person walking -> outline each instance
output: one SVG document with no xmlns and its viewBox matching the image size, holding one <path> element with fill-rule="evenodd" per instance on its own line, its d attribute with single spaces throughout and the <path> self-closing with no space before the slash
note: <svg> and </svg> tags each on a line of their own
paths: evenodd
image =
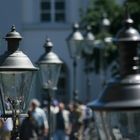
<svg viewBox="0 0 140 140">
<path fill-rule="evenodd" d="M 40 107 L 40 102 L 36 99 L 32 99 L 30 103 L 29 111 L 30 109 L 32 116 L 32 118 L 35 120 L 36 124 L 37 129 L 36 127 L 36 129 L 38 137 L 39 140 L 45 140 L 43 139 L 47 136 L 48 132 L 48 126 L 49 128 L 47 118 L 45 111 Z"/>
<path fill-rule="evenodd" d="M 81 129 L 80 130 L 81 126 L 81 114 L 82 114 L 80 109 L 79 108 L 79 104 L 75 103 L 71 103 L 69 104 L 70 118 L 70 127 L 71 125 L 70 129 L 71 127 L 71 132 L 69 136 L 71 137 L 68 139 L 73 140 L 79 140 L 80 136 L 78 135 L 81 133 L 79 133 Z"/>
<path fill-rule="evenodd" d="M 13 123 L 12 118 L 7 118 L 5 121 L 4 118 L 0 118 L 0 140 L 10 140 L 11 138 L 11 133 L 13 129 Z"/>
<path fill-rule="evenodd" d="M 21 123 L 19 132 L 20 134 L 20 140 L 38 140 L 37 130 L 36 123 L 33 117 L 32 118 L 32 114 L 31 111 L 28 111 L 28 117 L 24 119 L 23 120 Z"/>
<path fill-rule="evenodd" d="M 54 134 L 53 140 L 67 140 L 68 138 L 69 131 L 70 127 L 69 118 L 69 111 L 65 109 L 65 106 L 63 102 L 60 102 L 59 105 L 59 110 L 56 114 L 56 124 Z"/>
</svg>

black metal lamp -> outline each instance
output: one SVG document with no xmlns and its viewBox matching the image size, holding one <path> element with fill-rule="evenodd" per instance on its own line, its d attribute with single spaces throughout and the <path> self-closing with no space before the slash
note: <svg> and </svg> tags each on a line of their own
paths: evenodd
<svg viewBox="0 0 140 140">
<path fill-rule="evenodd" d="M 2 117 L 6 118 L 7 117 L 12 117 L 13 121 L 14 128 L 13 129 L 12 138 L 10 139 L 14 140 L 18 139 L 15 130 L 16 132 L 16 120 L 19 115 L 26 112 L 28 107 L 29 99 L 29 92 L 32 81 L 32 79 L 37 68 L 33 66 L 32 62 L 30 60 L 23 52 L 19 50 L 19 40 L 20 42 L 22 38 L 20 34 L 15 30 L 15 26 L 12 26 L 11 30 L 12 31 L 8 33 L 5 38 L 8 43 L 8 49 L 4 54 L 0 56 L 0 87 L 1 103 L 3 112 L 2 113 Z"/>
<path fill-rule="evenodd" d="M 105 44 L 106 43 L 112 43 L 112 38 L 109 33 L 109 28 L 111 24 L 110 20 L 107 18 L 107 14 L 105 13 L 104 12 L 101 22 L 101 28 L 100 26 L 101 30 L 102 36 L 101 36 Z"/>
<path fill-rule="evenodd" d="M 105 29 L 111 25 L 109 24 L 111 24 L 109 19 L 107 18 L 107 14 L 105 13 L 103 13 L 103 15 L 101 23 L 101 28 Z"/>
<path fill-rule="evenodd" d="M 84 35 L 84 44 L 83 42 L 84 46 L 83 44 L 83 50 L 85 54 L 90 55 L 93 53 L 94 45 L 95 37 L 91 31 L 91 26 L 88 25 L 86 28 L 86 33 Z"/>
<path fill-rule="evenodd" d="M 44 43 L 45 53 L 39 58 L 38 63 L 40 70 L 40 72 L 42 80 L 42 84 L 44 89 L 53 89 L 53 90 L 57 89 L 57 85 L 59 77 L 61 67 L 63 63 L 57 55 L 57 54 L 52 51 L 53 45 L 50 39 L 48 37 L 45 44 Z"/>
<path fill-rule="evenodd" d="M 50 113 L 51 97 L 51 93 L 52 91 L 57 89 L 57 85 L 58 81 L 61 68 L 61 67 L 63 63 L 57 55 L 53 52 L 52 51 L 53 45 L 50 39 L 48 37 L 45 44 L 44 43 L 45 53 L 39 58 L 38 63 L 40 70 L 40 74 L 42 81 L 43 89 L 47 91 L 48 93 L 48 115 L 49 131 L 49 140 L 51 139 L 50 134 L 50 124 L 51 122 L 50 117 Z"/>
<path fill-rule="evenodd" d="M 71 34 L 70 34 L 66 40 L 67 41 L 69 53 L 71 57 L 73 60 L 73 91 L 72 100 L 77 100 L 78 98 L 78 92 L 76 82 L 77 84 L 77 59 L 81 58 L 82 54 L 83 44 L 84 39 L 83 36 L 79 30 L 79 24 L 77 23 L 76 22 L 73 26 L 73 30 Z"/>
<path fill-rule="evenodd" d="M 140 76 L 140 67 L 138 49 L 138 44 L 140 41 L 140 35 L 137 30 L 130 26 L 133 22 L 128 13 L 126 9 L 126 14 L 124 22 L 124 26 L 118 33 L 115 40 L 113 40 L 117 43 L 119 52 L 120 64 L 120 76 L 117 77 L 109 83 L 107 85 L 103 93 L 97 100 L 92 102 L 88 104 L 94 110 L 96 123 L 97 125 L 101 140 L 134 140 L 138 140 L 140 139 L 140 135 L 139 131 L 140 127 Z"/>
<path fill-rule="evenodd" d="M 82 54 L 83 40 L 84 40 L 83 36 L 79 30 L 79 24 L 77 23 L 76 22 L 73 26 L 73 30 L 71 34 L 68 36 L 67 41 L 69 52 L 69 53 L 73 60 L 74 59 L 79 59 L 80 58 Z"/>
</svg>

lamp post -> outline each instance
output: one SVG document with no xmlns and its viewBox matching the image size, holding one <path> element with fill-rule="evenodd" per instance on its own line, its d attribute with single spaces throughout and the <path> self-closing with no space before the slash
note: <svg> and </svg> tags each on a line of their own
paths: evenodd
<svg viewBox="0 0 140 140">
<path fill-rule="evenodd" d="M 82 53 L 83 52 L 82 58 L 83 57 L 85 61 L 85 65 L 86 81 L 86 95 L 87 99 L 85 100 L 89 101 L 90 97 L 90 88 L 91 86 L 89 74 L 90 74 L 91 70 L 92 69 L 90 65 L 92 56 L 93 55 L 94 45 L 95 37 L 91 31 L 91 26 L 87 26 L 86 29 L 86 31 L 84 35 L 83 34 L 84 38 L 83 47 Z"/>
<path fill-rule="evenodd" d="M 98 38 L 99 39 L 95 40 L 95 47 L 94 51 L 96 52 L 95 55 L 95 66 L 96 72 L 99 72 L 100 73 L 101 83 L 101 87 L 104 87 L 106 83 L 107 73 L 108 65 L 110 65 L 111 64 L 113 59 L 112 58 L 112 51 L 114 50 L 114 46 L 112 42 L 112 38 L 109 32 L 110 22 L 110 20 L 108 19 L 106 14 L 104 13 L 102 16 L 100 24 L 100 30 L 97 36 Z"/>
<path fill-rule="evenodd" d="M 48 116 L 49 130 L 48 139 L 50 140 L 51 138 L 50 133 L 51 129 L 50 131 L 51 125 L 50 126 L 51 122 L 50 115 L 51 97 L 51 93 L 55 90 L 57 89 L 57 85 L 59 77 L 61 67 L 62 63 L 62 62 L 58 56 L 53 52 L 52 51 L 53 45 L 49 38 L 47 38 L 45 45 L 44 43 L 45 53 L 39 58 L 38 63 L 40 70 L 40 74 L 42 81 L 42 87 L 46 92 L 47 90 L 48 100 Z"/>
<path fill-rule="evenodd" d="M 16 31 L 15 26 L 12 26 L 11 30 L 12 31 L 7 34 L 5 38 L 8 43 L 8 49 L 4 54 L 0 56 L 0 90 L 1 104 L 3 112 L 1 116 L 2 117 L 6 118 L 11 117 L 13 121 L 13 130 L 11 136 L 11 140 L 19 140 L 18 132 L 18 128 L 17 121 L 22 114 L 26 113 L 28 107 L 29 99 L 29 91 L 32 81 L 32 79 L 37 68 L 33 66 L 32 62 L 30 60 L 23 52 L 19 50 L 19 40 L 20 42 L 22 38 L 21 35 L 17 32 Z"/>
<path fill-rule="evenodd" d="M 140 72 L 139 63 L 138 44 L 140 41 L 140 35 L 137 30 L 130 25 L 134 22 L 133 21 L 130 17 L 126 7 L 126 15 L 124 20 L 124 24 L 123 28 L 119 31 L 114 41 L 117 43 L 119 52 L 120 72 L 120 76 L 116 77 L 116 79 L 115 79 L 109 83 L 107 85 L 103 93 L 100 97 L 100 98 L 95 101 L 88 104 L 95 112 L 95 120 L 96 120 L 100 136 L 102 140 L 121 139 L 125 140 L 128 139 L 132 140 L 136 140 L 140 139 L 140 135 L 139 131 L 140 127 L 140 120 L 139 122 L 140 114 Z"/>
<path fill-rule="evenodd" d="M 73 60 L 73 93 L 72 98 L 74 101 L 78 99 L 78 95 L 77 84 L 76 85 L 77 81 L 77 60 L 81 57 L 82 51 L 82 47 L 84 38 L 83 37 L 79 30 L 79 24 L 77 23 L 76 22 L 73 26 L 73 31 L 68 37 L 66 40 L 68 45 L 68 48 L 70 56 Z"/>
</svg>

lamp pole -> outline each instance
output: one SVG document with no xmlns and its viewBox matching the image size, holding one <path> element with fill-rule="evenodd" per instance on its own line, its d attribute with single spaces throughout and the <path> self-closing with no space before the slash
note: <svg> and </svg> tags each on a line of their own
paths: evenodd
<svg viewBox="0 0 140 140">
<path fill-rule="evenodd" d="M 49 38 L 48 37 L 44 45 L 45 50 L 45 54 L 44 52 L 43 55 L 42 54 L 38 61 L 38 65 L 40 69 L 40 74 L 42 81 L 42 88 L 47 92 L 48 96 L 47 95 L 48 99 L 48 118 L 49 128 L 48 139 L 51 140 L 51 133 L 50 135 L 51 129 L 51 118 L 50 120 L 51 116 L 50 117 L 51 113 L 51 109 L 50 111 L 51 103 L 51 96 L 53 95 L 51 95 L 53 91 L 57 90 L 57 85 L 58 81 L 61 68 L 61 66 L 63 63 L 57 55 L 57 54 L 52 51 L 53 45 L 53 44 Z"/>
<path fill-rule="evenodd" d="M 48 140 L 51 140 L 51 124 L 52 126 L 51 121 L 51 107 L 52 95 L 51 95 L 53 91 L 53 89 L 49 88 L 50 89 L 43 88 L 45 91 L 47 95 L 47 99 L 48 103 L 47 105 L 48 115 L 48 124 L 49 128 L 48 135 Z"/>
<path fill-rule="evenodd" d="M 73 99 L 75 102 L 78 98 L 78 94 L 77 83 L 77 59 L 73 59 Z"/>
<path fill-rule="evenodd" d="M 99 55 L 100 59 L 99 57 L 100 61 L 100 68 L 101 66 L 100 70 L 101 68 L 100 74 L 101 72 L 101 78 L 102 86 L 103 88 L 106 84 L 107 72 L 107 60 L 106 56 L 107 58 L 107 54 L 106 51 L 108 46 L 109 48 L 112 44 L 111 45 L 112 41 L 112 38 L 110 34 L 109 33 L 109 28 L 111 24 L 109 18 L 108 20 L 107 16 L 105 12 L 102 16 L 100 28 L 100 34 L 99 32 L 101 40 L 99 41 L 101 41 L 100 48 L 101 46 L 100 51 L 100 55 L 99 53 L 100 57 Z"/>
<path fill-rule="evenodd" d="M 120 70 L 120 74 L 113 80 L 108 83 L 101 96 L 96 100 L 88 104 L 95 112 L 95 116 L 101 140 L 116 139 L 123 139 L 138 140 L 140 137 L 139 131 L 140 125 L 139 116 L 140 118 L 140 73 L 138 47 L 139 42 L 140 44 L 140 35 L 138 31 L 134 28 L 132 26 L 133 21 L 130 17 L 129 13 L 128 12 L 128 8 L 126 5 L 126 10 L 124 22 L 123 27 L 117 34 L 115 39 L 114 40 L 118 47 L 119 53 Z"/>
<path fill-rule="evenodd" d="M 78 99 L 78 95 L 77 82 L 77 60 L 81 58 L 82 51 L 83 41 L 84 39 L 80 31 L 79 30 L 79 24 L 77 23 L 76 22 L 73 26 L 73 30 L 71 34 L 70 34 L 66 40 L 68 45 L 68 48 L 70 56 L 73 60 L 73 89 L 72 100 L 75 101 Z"/>
<path fill-rule="evenodd" d="M 4 54 L 0 56 L 0 93 L 3 113 L 0 117 L 7 118 L 12 118 L 13 122 L 13 129 L 11 135 L 11 140 L 19 140 L 19 133 L 18 126 L 17 122 L 20 116 L 26 115 L 26 111 L 28 107 L 29 93 L 30 88 L 32 81 L 33 76 L 37 68 L 33 66 L 32 62 L 30 60 L 23 52 L 19 50 L 19 40 L 20 42 L 22 38 L 21 35 L 17 32 L 16 31 L 15 26 L 12 26 L 11 31 L 6 35 L 5 39 L 8 43 L 8 49 Z"/>
</svg>

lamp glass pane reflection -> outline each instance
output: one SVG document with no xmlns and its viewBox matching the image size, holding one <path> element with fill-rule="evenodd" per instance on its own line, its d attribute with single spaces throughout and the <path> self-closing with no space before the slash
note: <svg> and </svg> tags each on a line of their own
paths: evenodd
<svg viewBox="0 0 140 140">
<path fill-rule="evenodd" d="M 93 53 L 94 41 L 92 40 L 85 40 L 84 44 L 85 48 L 84 46 L 84 51 L 85 53 L 90 55 L 91 54 Z"/>
<path fill-rule="evenodd" d="M 80 58 L 81 56 L 82 51 L 83 47 L 82 49 L 83 41 L 84 40 L 77 40 L 71 39 L 70 41 L 69 39 L 68 45 L 71 57 L 74 58 Z"/>
<path fill-rule="evenodd" d="M 84 36 L 84 41 L 83 45 L 84 43 L 83 47 L 84 45 L 83 49 L 85 53 L 91 55 L 93 52 L 95 38 L 92 32 L 91 31 L 91 27 L 89 26 L 87 26 L 86 32 Z"/>
<path fill-rule="evenodd" d="M 139 140 L 140 138 L 140 131 L 139 133 L 140 127 L 140 111 L 134 111 L 130 110 L 132 111 L 118 111 L 114 112 L 108 111 L 109 112 L 101 111 L 95 111 L 95 117 L 96 123 L 100 137 L 103 140 Z"/>
<path fill-rule="evenodd" d="M 76 22 L 73 26 L 73 30 L 71 34 L 68 36 L 67 41 L 69 51 L 71 58 L 75 59 L 79 59 L 81 57 L 83 46 L 84 39 L 83 36 L 79 30 L 79 24 L 77 23 Z"/>
<path fill-rule="evenodd" d="M 41 64 L 39 65 L 40 69 L 41 79 L 42 77 L 43 88 L 48 89 L 55 89 L 57 88 L 58 78 L 59 80 L 59 75 L 61 67 L 61 64 L 54 64 L 49 63 L 47 64 Z"/>
<path fill-rule="evenodd" d="M 4 101 L 5 112 L 11 111 L 13 107 L 17 109 L 15 110 L 20 113 L 25 113 L 27 111 L 29 103 L 29 97 L 30 99 L 29 93 L 32 82 L 33 76 L 35 72 L 35 71 L 16 71 L 10 71 L 6 72 L 0 72 L 1 87 L 1 91 Z"/>
</svg>

